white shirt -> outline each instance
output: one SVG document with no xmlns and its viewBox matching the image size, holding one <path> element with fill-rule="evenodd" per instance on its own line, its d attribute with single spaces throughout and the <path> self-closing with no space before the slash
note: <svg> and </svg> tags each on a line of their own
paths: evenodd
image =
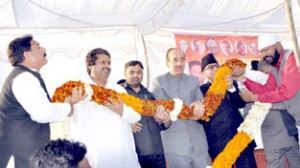
<svg viewBox="0 0 300 168">
<path fill-rule="evenodd" d="M 13 82 L 12 87 L 12 91 L 16 98 L 22 106 L 30 115 L 31 119 L 39 123 L 47 123 L 56 121 L 60 121 L 64 120 L 69 113 L 71 109 L 69 103 L 52 103 L 49 101 L 45 92 L 41 86 L 39 80 L 29 72 L 23 72 L 16 77 Z"/>
<path fill-rule="evenodd" d="M 140 120 L 141 116 L 130 107 L 124 105 L 123 115 L 121 116 L 104 106 L 91 101 L 86 102 L 88 103 L 79 103 L 75 105 L 75 111 L 73 115 L 70 119 L 70 138 L 84 143 L 87 147 L 87 157 L 90 164 L 93 168 L 139 168 L 140 166 L 138 162 L 133 136 L 130 124 L 133 124 Z M 114 85 L 107 85 L 106 88 L 110 88 L 120 93 L 126 92 L 124 88 L 116 84 Z"/>
<path fill-rule="evenodd" d="M 260 71 L 252 70 L 248 70 L 246 69 L 244 76 L 249 79 L 256 82 L 261 84 L 263 85 L 267 82 L 268 76 L 268 74 L 266 74 Z"/>
</svg>

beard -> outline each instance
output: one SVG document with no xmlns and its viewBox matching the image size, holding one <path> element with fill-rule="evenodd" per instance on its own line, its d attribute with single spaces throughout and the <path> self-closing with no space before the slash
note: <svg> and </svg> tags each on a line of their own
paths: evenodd
<svg viewBox="0 0 300 168">
<path fill-rule="evenodd" d="M 269 55 L 264 57 L 265 61 L 271 65 L 273 65 L 271 66 L 277 65 L 278 62 L 280 57 L 280 53 L 276 50 L 278 49 L 275 49 L 275 52 L 273 56 Z M 271 60 L 267 58 L 273 58 Z"/>
</svg>

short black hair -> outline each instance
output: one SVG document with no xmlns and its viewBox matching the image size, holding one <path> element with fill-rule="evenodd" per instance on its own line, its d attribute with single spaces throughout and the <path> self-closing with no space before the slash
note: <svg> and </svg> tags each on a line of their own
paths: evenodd
<svg viewBox="0 0 300 168">
<path fill-rule="evenodd" d="M 144 69 L 143 65 L 140 61 L 136 60 L 134 60 L 127 62 L 125 65 L 124 71 L 125 70 L 126 71 L 128 67 L 133 66 L 139 65 L 142 69 Z"/>
<path fill-rule="evenodd" d="M 14 66 L 18 65 L 23 62 L 25 57 L 24 56 L 24 52 L 32 50 L 31 49 L 31 43 L 29 43 L 33 40 L 33 36 L 31 35 L 26 35 L 22 37 L 19 37 L 15 39 L 9 43 L 7 51 L 8 57 L 9 60 L 12 66 Z"/>
<path fill-rule="evenodd" d="M 107 50 L 100 48 L 96 48 L 92 50 L 87 54 L 86 59 L 86 66 L 88 74 L 90 75 L 91 70 L 90 72 L 89 66 L 95 65 L 95 64 L 97 60 L 97 55 L 101 54 L 106 55 L 110 58 L 110 54 Z"/>
<path fill-rule="evenodd" d="M 85 155 L 87 152 L 86 148 L 83 144 L 78 142 L 74 142 L 67 140 L 57 139 L 59 140 L 54 140 L 50 141 L 34 151 L 30 158 L 30 168 L 53 168 L 57 167 L 62 168 L 77 168 L 79 163 L 79 162 L 83 160 Z"/>
</svg>

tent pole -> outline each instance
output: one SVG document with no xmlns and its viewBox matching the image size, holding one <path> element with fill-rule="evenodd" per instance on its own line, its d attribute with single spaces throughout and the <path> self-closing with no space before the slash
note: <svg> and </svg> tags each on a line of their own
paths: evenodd
<svg viewBox="0 0 300 168">
<path fill-rule="evenodd" d="M 285 4 L 286 10 L 286 11 L 288 18 L 289 25 L 290 31 L 290 33 L 292 37 L 294 48 L 294 52 L 297 65 L 297 66 L 300 71 L 300 62 L 299 47 L 297 39 L 297 35 L 295 29 L 293 18 L 292 11 L 290 3 L 290 0 L 285 0 L 286 6 Z"/>
<path fill-rule="evenodd" d="M 147 49 L 145 43 L 144 37 L 142 34 L 141 37 L 143 45 L 145 58 L 146 68 L 147 80 L 147 84 L 146 88 L 149 88 L 149 67 L 148 56 Z"/>
</svg>

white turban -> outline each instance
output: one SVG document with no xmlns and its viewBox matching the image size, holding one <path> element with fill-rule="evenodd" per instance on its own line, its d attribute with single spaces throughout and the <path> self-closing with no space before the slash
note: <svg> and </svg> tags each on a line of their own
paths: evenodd
<svg viewBox="0 0 300 168">
<path fill-rule="evenodd" d="M 279 37 L 277 35 L 273 34 L 265 34 L 258 37 L 258 50 L 260 50 L 266 47 L 268 47 L 280 41 Z"/>
</svg>

